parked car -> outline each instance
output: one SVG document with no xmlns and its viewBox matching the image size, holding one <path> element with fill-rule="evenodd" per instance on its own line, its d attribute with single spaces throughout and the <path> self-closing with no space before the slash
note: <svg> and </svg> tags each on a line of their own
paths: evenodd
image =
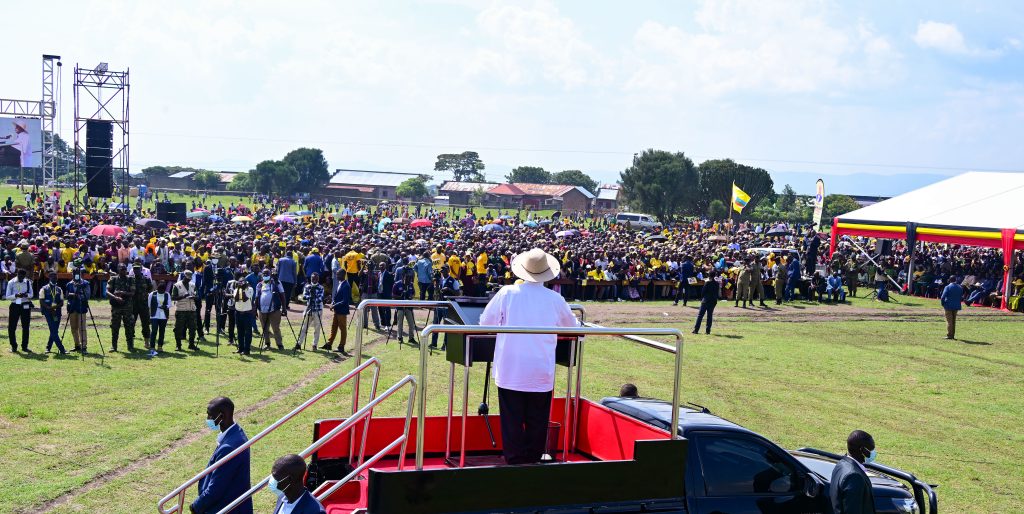
<svg viewBox="0 0 1024 514">
<path fill-rule="evenodd" d="M 832 471 L 841 456 L 818 450 L 806 448 L 794 451 L 786 451 L 766 438 L 737 424 L 714 415 L 705 408 L 696 405 L 697 409 L 680 407 L 678 433 L 690 441 L 686 474 L 687 514 L 703 514 L 832 513 L 828 491 Z M 873 463 L 866 465 L 873 487 L 875 510 L 878 514 L 936 513 L 937 498 L 931 486 L 904 471 Z M 667 429 L 671 424 L 672 404 L 659 399 L 611 397 L 600 400 L 602 405 L 656 427 Z"/>
<path fill-rule="evenodd" d="M 640 230 L 648 230 L 652 229 L 659 230 L 662 228 L 662 224 L 656 220 L 653 216 L 645 214 L 631 213 L 619 213 L 615 215 L 615 224 L 625 225 L 630 228 Z"/>
</svg>

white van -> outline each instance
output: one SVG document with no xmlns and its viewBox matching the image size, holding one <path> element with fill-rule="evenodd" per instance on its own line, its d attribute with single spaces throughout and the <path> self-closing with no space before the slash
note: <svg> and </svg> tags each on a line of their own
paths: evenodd
<svg viewBox="0 0 1024 514">
<path fill-rule="evenodd" d="M 620 224 L 625 225 L 632 229 L 661 229 L 662 225 L 660 222 L 656 221 L 654 217 L 650 215 L 634 213 L 618 213 L 615 217 L 616 224 Z"/>
</svg>

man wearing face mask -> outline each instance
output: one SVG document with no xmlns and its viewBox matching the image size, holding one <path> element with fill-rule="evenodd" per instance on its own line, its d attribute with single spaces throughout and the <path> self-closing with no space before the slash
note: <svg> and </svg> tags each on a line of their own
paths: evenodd
<svg viewBox="0 0 1024 514">
<path fill-rule="evenodd" d="M 31 281 L 27 280 L 25 269 L 17 268 L 17 278 L 8 282 L 5 299 L 10 301 L 8 333 L 12 351 L 16 353 L 18 349 L 16 341 L 17 327 L 20 321 L 22 328 L 21 348 L 23 352 L 29 352 L 28 345 L 28 332 L 32 305 L 30 300 L 33 296 Z"/>
<path fill-rule="evenodd" d="M 61 341 L 59 332 L 60 328 L 61 309 L 64 303 L 64 295 L 62 290 L 57 283 L 57 274 L 54 270 L 49 273 L 49 281 L 40 289 L 40 297 L 41 309 L 48 326 L 49 332 L 49 337 L 47 343 L 46 351 L 50 352 L 55 343 L 59 352 L 62 356 L 67 353 Z"/>
<path fill-rule="evenodd" d="M 90 297 L 90 290 L 89 283 L 82 279 L 80 269 L 75 269 L 72 280 L 66 287 L 66 292 L 69 320 L 69 329 L 71 330 L 74 342 L 74 351 L 79 351 L 83 353 L 87 352 L 87 342 L 85 321 L 89 308 L 88 301 Z"/>
<path fill-rule="evenodd" d="M 263 335 L 263 348 L 270 349 L 270 337 L 273 335 L 277 348 L 284 350 L 280 326 L 282 313 L 284 309 L 284 287 L 274 282 L 269 270 L 264 270 L 260 281 L 255 288 L 255 298 L 257 302 L 257 310 L 259 314 L 260 329 Z"/>
<path fill-rule="evenodd" d="M 847 442 L 848 454 L 838 462 L 832 473 L 829 490 L 829 494 L 834 514 L 875 514 L 871 482 L 866 472 L 865 464 L 869 464 L 875 461 L 877 454 L 874 441 L 871 435 L 861 430 L 854 430 L 849 436 Z"/>
<path fill-rule="evenodd" d="M 193 514 L 212 514 L 218 512 L 244 493 L 250 488 L 250 453 L 248 448 L 213 471 L 198 482 L 198 497 L 190 504 L 190 509 Z M 208 403 L 206 425 L 211 430 L 220 432 L 217 438 L 217 446 L 209 461 L 208 466 L 213 464 L 246 443 L 248 439 L 244 431 L 233 419 L 234 409 L 233 401 L 225 397 L 216 397 Z M 236 514 L 253 514 L 253 508 L 250 498 L 231 511 Z"/>
<path fill-rule="evenodd" d="M 325 514 L 325 509 L 315 497 L 307 490 L 303 481 L 307 469 L 305 461 L 298 455 L 290 454 L 278 458 L 273 465 L 268 490 L 279 497 L 272 514 Z"/>
</svg>

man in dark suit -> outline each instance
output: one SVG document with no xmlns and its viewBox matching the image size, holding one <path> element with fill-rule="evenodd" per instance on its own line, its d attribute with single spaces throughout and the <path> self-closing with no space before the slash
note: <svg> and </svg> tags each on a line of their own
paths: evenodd
<svg viewBox="0 0 1024 514">
<path fill-rule="evenodd" d="M 218 512 L 247 491 L 250 487 L 250 453 L 247 449 L 200 480 L 198 484 L 199 495 L 190 507 L 192 514 L 212 514 Z M 212 430 L 220 430 L 217 440 L 218 444 L 208 464 L 211 465 L 238 448 L 248 440 L 243 430 L 233 419 L 234 406 L 231 400 L 225 397 L 218 397 L 210 401 L 207 407 L 207 426 Z M 236 514 L 253 514 L 253 508 L 250 498 L 231 511 Z"/>
<path fill-rule="evenodd" d="M 381 262 L 379 266 L 380 273 L 378 282 L 379 290 L 378 298 L 382 299 L 392 299 L 392 292 L 395 281 L 395 276 L 388 268 L 386 263 Z M 391 314 L 391 308 L 382 307 L 379 309 L 380 313 L 381 325 L 385 327 L 390 332 L 392 323 Z"/>
<path fill-rule="evenodd" d="M 830 483 L 829 494 L 834 514 L 875 514 L 871 482 L 866 472 L 864 464 L 873 462 L 876 456 L 875 445 L 872 436 L 862 430 L 855 430 L 849 436 L 847 442 L 848 454 L 838 462 L 832 474 Z"/>
<path fill-rule="evenodd" d="M 720 297 L 720 286 L 716 279 L 717 272 L 712 271 L 707 278 L 701 290 L 701 301 L 696 323 L 693 330 L 694 335 L 698 333 L 705 314 L 707 315 L 706 334 L 710 334 L 713 320 L 713 313 Z"/>
<path fill-rule="evenodd" d="M 291 454 L 277 459 L 272 467 L 271 478 L 268 489 L 279 497 L 272 513 L 277 514 L 325 514 L 325 509 L 320 503 L 305 487 L 304 479 L 307 468 L 304 460 L 299 455 Z"/>
</svg>

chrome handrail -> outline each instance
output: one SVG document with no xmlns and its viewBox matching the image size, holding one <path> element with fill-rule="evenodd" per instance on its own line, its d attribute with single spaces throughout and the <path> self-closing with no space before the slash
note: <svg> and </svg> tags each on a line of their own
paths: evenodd
<svg viewBox="0 0 1024 514">
<path fill-rule="evenodd" d="M 410 386 L 404 433 L 382 450 L 361 464 L 352 472 L 324 492 L 317 495 L 317 500 L 321 502 L 363 471 L 386 455 L 397 445 L 401 444 L 398 469 L 402 470 L 405 459 L 406 445 L 412 413 L 412 408 L 416 395 L 416 379 L 412 375 L 407 375 L 378 396 L 373 398 L 362 408 L 343 422 L 318 439 L 308 447 L 298 454 L 303 460 L 307 458 L 342 432 L 350 428 L 357 422 L 365 418 L 368 422 L 372 416 L 373 408 L 385 400 L 407 384 Z M 272 475 L 268 475 L 228 505 L 221 509 L 217 514 L 227 514 L 267 485 Z M 366 438 L 366 431 L 364 427 L 363 442 Z"/>
<path fill-rule="evenodd" d="M 380 368 L 380 361 L 375 358 L 370 358 L 364 363 L 356 367 L 284 416 L 247 441 L 230 453 L 212 464 L 179 486 L 159 501 L 157 505 L 158 511 L 162 514 L 183 513 L 185 495 L 185 491 L 204 477 L 245 451 L 267 435 L 302 412 L 308 407 L 350 380 L 354 377 L 358 377 L 369 367 L 374 367 L 371 398 L 375 397 Z M 164 506 L 175 497 L 179 498 L 176 505 L 170 509 L 165 509 Z"/>
<path fill-rule="evenodd" d="M 680 385 L 682 365 L 683 335 L 680 330 L 672 328 L 600 328 L 592 326 L 574 327 L 533 327 L 511 326 L 459 325 L 440 325 L 432 324 L 424 328 L 421 333 L 421 340 L 435 333 L 482 334 L 545 334 L 582 336 L 591 335 L 630 336 L 672 336 L 676 337 L 675 356 L 673 394 L 672 404 L 678 406 L 680 398 Z M 428 353 L 426 345 L 421 344 L 420 353 L 419 385 L 420 389 L 417 419 L 416 470 L 423 470 L 427 380 Z M 679 409 L 673 409 L 671 426 L 677 427 L 679 422 Z M 678 430 L 670 430 L 668 438 L 679 439 Z"/>
<path fill-rule="evenodd" d="M 383 299 L 364 299 L 357 305 L 354 316 L 355 326 L 355 355 L 354 364 L 358 367 L 362 361 L 363 337 L 366 309 L 370 307 L 421 308 L 435 309 L 439 307 L 449 307 L 454 303 L 450 300 L 405 300 Z M 360 389 L 360 380 L 357 376 L 353 386 L 353 413 L 357 411 Z M 571 310 L 581 313 L 581 322 L 586 320 L 586 308 L 580 304 L 574 303 L 569 305 Z"/>
</svg>

